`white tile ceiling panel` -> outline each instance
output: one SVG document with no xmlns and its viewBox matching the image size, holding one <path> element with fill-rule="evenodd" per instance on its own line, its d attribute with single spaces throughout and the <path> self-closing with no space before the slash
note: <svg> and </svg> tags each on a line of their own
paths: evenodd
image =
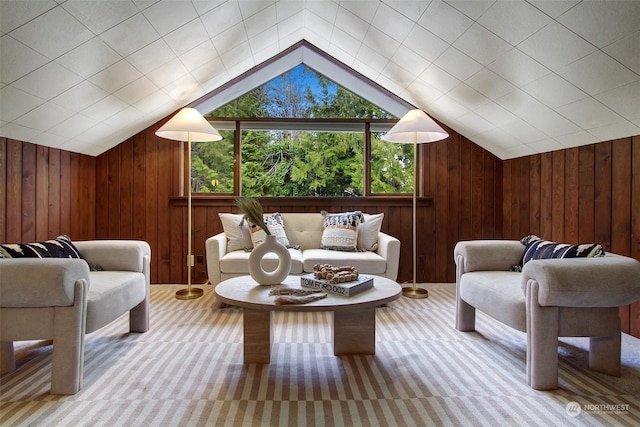
<svg viewBox="0 0 640 427">
<path fill-rule="evenodd" d="M 509 43 L 514 46 L 518 45 L 550 22 L 550 18 L 531 5 L 525 2 L 509 0 L 497 0 L 478 20 L 479 23 L 490 31 Z"/>
<path fill-rule="evenodd" d="M 278 22 L 277 20 L 276 9 L 275 5 L 271 5 L 255 14 L 251 15 L 243 21 L 243 22 L 248 38 L 254 37 L 268 29 L 276 26 Z"/>
<path fill-rule="evenodd" d="M 86 0 L 46 1 L 0 0 L 0 135 L 93 155 L 100 154 L 187 104 L 206 109 L 211 103 L 199 105 L 195 101 L 215 90 L 218 103 L 233 99 L 257 85 L 256 76 L 247 77 L 234 89 L 217 91 L 224 84 L 305 39 L 365 77 L 429 113 L 502 159 L 640 134 L 640 1 L 518 0 L 169 0 Z M 390 98 L 370 93 L 372 86 L 337 74 L 343 84 L 401 116 L 409 104 L 386 104 Z M 306 56 L 320 73 L 334 73 L 332 62 Z M 292 57 L 288 62 L 298 65 L 301 59 Z"/>
<path fill-rule="evenodd" d="M 369 28 L 370 24 L 351 12 L 343 8 L 338 8 L 337 15 L 335 21 L 335 27 L 340 29 L 354 37 L 360 40 L 363 40 Z"/>
<path fill-rule="evenodd" d="M 554 73 L 550 73 L 521 87 L 521 89 L 538 100 L 551 108 L 555 108 L 587 97 L 588 95 L 571 83 Z"/>
<path fill-rule="evenodd" d="M 640 97 L 640 80 L 633 83 L 619 87 L 609 91 L 601 93 L 594 97 L 615 112 L 619 114 L 623 117 L 629 120 L 635 120 L 640 119 L 640 109 L 638 106 L 637 102 Z"/>
<path fill-rule="evenodd" d="M 637 74 L 640 73 L 640 30 L 639 30 L 603 48 L 603 51 Z"/>
<path fill-rule="evenodd" d="M 448 48 L 449 44 L 428 30 L 420 26 L 414 26 L 406 39 L 404 40 L 403 45 L 407 47 L 420 56 L 430 62 L 434 61 Z M 412 62 L 409 60 L 405 63 L 399 64 L 407 67 L 411 66 Z"/>
<path fill-rule="evenodd" d="M 418 19 L 418 24 L 449 43 L 454 42 L 475 22 L 458 10 L 441 0 L 433 0 L 429 5 L 428 10 Z"/>
<path fill-rule="evenodd" d="M 553 21 L 519 45 L 518 48 L 523 52 L 552 70 L 556 70 L 582 58 L 594 52 L 596 47 L 558 23 Z"/>
<path fill-rule="evenodd" d="M 48 100 L 56 96 L 81 82 L 83 78 L 54 62 L 50 62 L 12 83 L 12 86 L 39 97 Z"/>
<path fill-rule="evenodd" d="M 468 85 L 484 95 L 488 98 L 494 100 L 505 95 L 510 92 L 516 90 L 516 87 L 494 72 L 486 68 L 484 68 L 464 81 L 468 84 Z"/>
<path fill-rule="evenodd" d="M 482 65 L 455 47 L 451 46 L 433 63 L 460 80 L 464 80 L 470 77 L 482 69 Z"/>
<path fill-rule="evenodd" d="M 3 0 L 0 4 L 0 29 L 3 34 L 10 32 L 43 14 L 57 6 L 57 3 L 53 0 L 32 1 L 16 0 Z"/>
<path fill-rule="evenodd" d="M 274 6 L 275 0 L 248 0 L 239 2 L 239 4 L 243 18 L 246 20 L 266 8 Z"/>
<path fill-rule="evenodd" d="M 99 37 L 120 55 L 125 57 L 149 44 L 158 39 L 158 33 L 143 15 L 140 13 L 101 34 Z"/>
<path fill-rule="evenodd" d="M 14 122 L 25 127 L 31 127 L 42 132 L 47 130 L 72 116 L 74 112 L 73 111 L 62 107 L 51 102 L 44 103 L 35 109 L 15 120 Z"/>
<path fill-rule="evenodd" d="M 187 52 L 197 46 L 209 40 L 209 36 L 200 19 L 196 19 L 164 36 L 163 39 L 168 45 L 174 51 L 176 55 L 181 55 Z"/>
<path fill-rule="evenodd" d="M 551 72 L 548 68 L 536 61 L 519 50 L 515 48 L 502 54 L 492 63 L 488 65 L 488 68 L 500 75 L 511 83 L 517 86 L 524 85 L 534 80 L 536 80 Z"/>
<path fill-rule="evenodd" d="M 598 47 L 603 48 L 640 29 L 640 2 L 633 0 L 620 0 L 616 1 L 583 1 L 558 18 L 559 22 L 577 34 Z"/>
<path fill-rule="evenodd" d="M 364 0 L 340 0 L 339 3 L 341 7 L 349 11 L 360 18 L 368 23 L 371 23 L 379 6 L 379 2 L 375 2 Z"/>
<path fill-rule="evenodd" d="M 585 98 L 585 99 L 560 107 L 557 110 L 563 115 L 575 123 L 582 128 L 588 130 L 617 123 L 622 122 L 623 118 L 601 103 L 593 98 Z"/>
<path fill-rule="evenodd" d="M 93 35 L 90 30 L 81 24 L 61 7 L 57 7 L 21 26 L 10 33 L 12 37 L 50 59 L 54 59 L 67 52 L 90 39 Z"/>
<path fill-rule="evenodd" d="M 143 14 L 159 34 L 163 36 L 189 23 L 198 17 L 197 13 L 190 2 L 180 1 L 163 1 L 155 4 L 144 10 Z"/>
<path fill-rule="evenodd" d="M 64 107 L 79 113 L 83 111 L 86 108 L 94 104 L 109 95 L 110 93 L 98 87 L 87 80 L 84 81 L 64 92 L 52 99 L 53 102 Z"/>
<path fill-rule="evenodd" d="M 2 116 L 2 121 L 7 123 L 16 119 L 45 102 L 45 100 L 29 94 L 12 86 L 5 86 L 0 91 L 0 112 Z"/>
<path fill-rule="evenodd" d="M 0 37 L 0 50 L 3 59 L 0 60 L 0 78 L 3 84 L 8 84 L 33 71 L 47 63 L 49 59 L 16 40 L 8 35 Z M 5 57 L 15 58 L 19 57 L 21 61 L 14 61 L 4 60 Z"/>
<path fill-rule="evenodd" d="M 400 13 L 383 3 L 381 3 L 378 8 L 371 24 L 396 40 L 402 42 L 406 37 L 414 25 L 414 22 Z"/>
<path fill-rule="evenodd" d="M 210 37 L 212 37 L 237 24 L 242 22 L 242 15 L 237 2 L 233 1 L 223 3 L 219 6 L 200 16 L 202 22 Z"/>
<path fill-rule="evenodd" d="M 117 8 L 103 0 L 68 0 L 61 5 L 66 10 L 94 34 L 100 34 L 137 14 L 141 11 L 132 1 L 126 0 L 120 0 Z"/>
<path fill-rule="evenodd" d="M 176 58 L 176 55 L 163 39 L 158 39 L 130 55 L 126 58 L 127 62 L 134 66 L 137 70 L 143 74 L 147 74 L 152 72 L 161 66 Z"/>
<path fill-rule="evenodd" d="M 640 77 L 601 51 L 597 51 L 567 66 L 557 70 L 557 73 L 590 95 L 595 95 L 638 80 Z"/>
<path fill-rule="evenodd" d="M 125 60 L 121 60 L 108 68 L 96 74 L 89 79 L 95 85 L 111 93 L 113 93 L 142 76 L 142 74 L 135 67 Z"/>
<path fill-rule="evenodd" d="M 553 1 L 545 0 L 528 0 L 528 2 L 554 19 L 558 17 L 582 1 L 583 0 L 551 0 Z"/>
<path fill-rule="evenodd" d="M 57 63 L 83 77 L 88 78 L 121 60 L 121 56 L 99 38 L 95 37 L 86 42 L 56 59 Z"/>
<path fill-rule="evenodd" d="M 496 60 L 499 55 L 510 50 L 512 46 L 499 37 L 482 26 L 478 24 L 474 24 L 457 39 L 452 45 L 481 64 L 486 66 Z"/>
</svg>

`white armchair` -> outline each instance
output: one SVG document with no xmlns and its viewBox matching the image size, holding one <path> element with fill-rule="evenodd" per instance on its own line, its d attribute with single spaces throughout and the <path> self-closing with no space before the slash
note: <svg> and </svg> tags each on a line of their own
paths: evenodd
<svg viewBox="0 0 640 427">
<path fill-rule="evenodd" d="M 96 241 L 73 242 L 85 259 L 44 258 L 0 259 L 0 370 L 3 374 L 15 369 L 13 341 L 48 339 L 53 340 L 53 354 L 51 384 L 51 394 L 74 394 L 80 390 L 83 382 L 84 350 L 85 335 L 106 325 L 129 311 L 129 327 L 131 332 L 147 332 L 149 324 L 150 246 L 145 242 L 139 241 L 104 240 Z M 100 271 L 90 271 L 89 264 L 100 266 Z"/>
<path fill-rule="evenodd" d="M 527 381 L 532 388 L 540 390 L 556 389 L 558 385 L 558 337 L 590 337 L 589 368 L 613 376 L 620 376 L 621 338 L 619 308 L 640 299 L 640 262 L 631 258 L 611 254 L 596 258 L 542 259 L 528 261 L 519 273 L 508 270 L 520 262 L 525 247 L 518 241 L 496 240 L 461 241 L 454 248 L 456 271 L 457 303 L 456 328 L 461 331 L 475 331 L 475 310 L 478 309 L 506 325 L 527 333 Z"/>
</svg>

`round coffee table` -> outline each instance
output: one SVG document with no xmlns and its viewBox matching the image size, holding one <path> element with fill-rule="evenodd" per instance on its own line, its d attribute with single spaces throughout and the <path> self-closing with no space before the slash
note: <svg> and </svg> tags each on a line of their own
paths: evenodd
<svg viewBox="0 0 640 427">
<path fill-rule="evenodd" d="M 332 331 L 334 355 L 361 354 L 375 354 L 375 308 L 399 298 L 401 294 L 401 287 L 396 282 L 386 278 L 374 276 L 374 286 L 351 297 L 340 296 L 329 293 L 326 298 L 304 304 L 276 305 L 274 301 L 276 297 L 268 294 L 273 286 L 260 286 L 249 276 L 241 276 L 220 282 L 214 289 L 217 298 L 226 304 L 241 307 L 243 311 L 244 363 L 270 363 L 271 345 L 273 336 L 272 315 L 273 311 L 297 311 L 302 312 L 333 311 Z M 301 288 L 299 276 L 289 276 L 282 283 L 287 286 Z"/>
</svg>

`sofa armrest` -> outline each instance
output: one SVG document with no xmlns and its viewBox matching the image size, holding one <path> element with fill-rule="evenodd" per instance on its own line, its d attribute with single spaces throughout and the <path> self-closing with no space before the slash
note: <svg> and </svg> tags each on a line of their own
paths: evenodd
<svg viewBox="0 0 640 427">
<path fill-rule="evenodd" d="M 400 240 L 383 232 L 379 232 L 378 237 L 378 246 L 376 253 L 386 260 L 386 277 L 395 281 L 397 278 L 399 266 L 400 250 Z"/>
<path fill-rule="evenodd" d="M 38 258 L 22 258 L 18 259 L 8 259 L 0 261 L 0 306 L 8 308 L 23 307 L 39 307 L 70 306 L 74 305 L 76 283 L 83 281 L 89 284 L 89 265 L 83 260 L 79 259 L 57 258 L 44 259 Z"/>
<path fill-rule="evenodd" d="M 539 287 L 538 296 L 538 302 L 540 306 L 585 307 L 617 307 L 626 305 L 640 299 L 640 262 L 631 258 L 608 253 L 605 257 L 587 258 L 555 259 L 533 260 L 526 263 L 523 268 L 521 285 L 524 291 L 533 282 L 537 282 Z"/>
<path fill-rule="evenodd" d="M 456 265 L 458 276 L 464 272 L 477 271 L 507 271 L 512 266 L 520 263 L 524 249 L 524 245 L 516 240 L 475 240 L 471 241 L 459 241 L 454 248 L 454 260 Z"/>
<path fill-rule="evenodd" d="M 99 266 L 102 270 L 109 271 L 122 271 L 145 272 L 145 264 L 150 263 L 151 255 L 151 250 L 148 242 L 133 240 L 94 240 L 90 241 L 78 241 L 73 243 L 91 266 Z"/>
<path fill-rule="evenodd" d="M 207 268 L 207 272 L 209 280 L 215 287 L 221 280 L 220 260 L 223 258 L 226 253 L 227 245 L 227 239 L 225 233 L 220 233 L 208 238 L 205 242 Z"/>
</svg>

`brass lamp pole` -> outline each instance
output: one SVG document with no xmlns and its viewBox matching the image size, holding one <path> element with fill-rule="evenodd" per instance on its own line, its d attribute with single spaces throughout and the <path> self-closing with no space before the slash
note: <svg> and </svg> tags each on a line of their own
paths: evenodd
<svg viewBox="0 0 640 427">
<path fill-rule="evenodd" d="M 448 137 L 448 133 L 443 129 L 432 119 L 425 113 L 422 110 L 416 109 L 408 112 L 384 135 L 383 140 L 390 142 L 405 143 L 412 143 L 414 150 L 414 177 L 413 200 L 412 208 L 413 218 L 412 250 L 413 258 L 413 282 L 411 287 L 403 287 L 402 292 L 403 296 L 416 299 L 428 297 L 428 291 L 417 287 L 416 279 L 417 277 L 417 200 L 416 195 L 419 175 L 418 170 L 418 143 L 423 143 L 439 141 Z"/>
<path fill-rule="evenodd" d="M 192 288 L 191 274 L 193 265 L 192 244 L 192 205 L 191 201 L 192 197 L 191 182 L 192 178 L 191 171 L 191 141 L 200 142 L 217 141 L 223 138 L 214 127 L 194 108 L 183 108 L 160 128 L 155 133 L 157 136 L 168 139 L 188 142 L 188 165 L 189 171 L 188 194 L 188 252 L 187 257 L 188 285 L 187 289 L 181 289 L 176 292 L 176 298 L 186 300 L 200 298 L 203 294 L 203 290 L 199 288 Z"/>
</svg>

